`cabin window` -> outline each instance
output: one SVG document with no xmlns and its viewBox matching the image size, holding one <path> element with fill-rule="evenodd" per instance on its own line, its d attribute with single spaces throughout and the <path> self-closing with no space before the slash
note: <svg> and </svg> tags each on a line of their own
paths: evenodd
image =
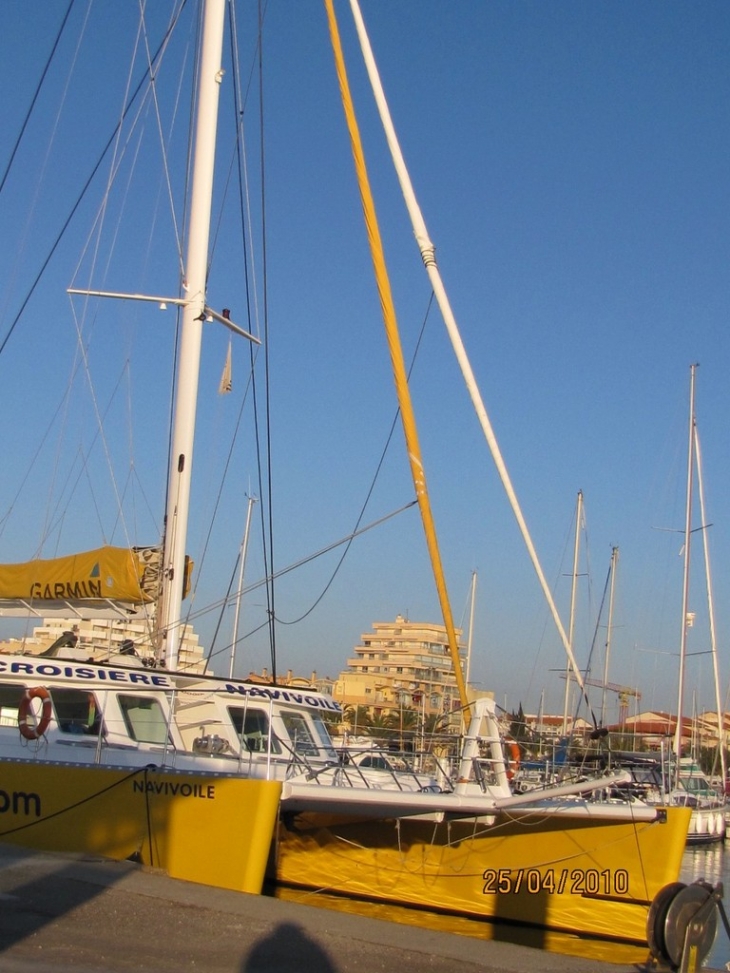
<svg viewBox="0 0 730 973">
<path fill-rule="evenodd" d="M 312 719 L 319 742 L 326 753 L 327 757 L 337 761 L 337 756 L 327 725 L 319 714 L 312 714 Z"/>
<path fill-rule="evenodd" d="M 290 711 L 282 711 L 281 717 L 292 744 L 295 753 L 307 756 L 315 756 L 319 755 L 319 750 L 313 738 L 306 720 L 303 714 Z"/>
<path fill-rule="evenodd" d="M 50 693 L 59 728 L 63 733 L 98 736 L 101 726 L 101 713 L 94 693 L 88 691 L 68 688 L 52 689 Z"/>
<path fill-rule="evenodd" d="M 234 725 L 238 739 L 242 742 L 244 748 L 251 752 L 268 752 L 270 738 L 271 740 L 271 752 L 276 753 L 281 753 L 281 746 L 275 736 L 271 734 L 268 717 L 265 711 L 256 708 L 228 707 L 229 715 Z"/>
<path fill-rule="evenodd" d="M 367 755 L 358 761 L 358 766 L 362 768 L 384 770 L 393 770 L 388 760 L 384 757 L 380 755 Z"/>
<path fill-rule="evenodd" d="M 18 712 L 21 698 L 24 691 L 20 686 L 8 684 L 0 684 L 0 726 L 11 726 L 17 729 L 18 721 Z"/>
<path fill-rule="evenodd" d="M 164 744 L 168 742 L 168 727 L 165 713 L 159 702 L 153 698 L 119 695 L 118 700 L 129 736 L 134 740 L 141 743 Z"/>
</svg>

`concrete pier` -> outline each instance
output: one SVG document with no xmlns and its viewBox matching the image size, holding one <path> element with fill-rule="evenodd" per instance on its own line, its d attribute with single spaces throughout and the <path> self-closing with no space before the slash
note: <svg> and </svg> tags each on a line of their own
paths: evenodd
<svg viewBox="0 0 730 973">
<path fill-rule="evenodd" d="M 130 971 L 224 973 L 371 973 L 474 973 L 479 970 L 506 973 L 623 973 L 637 969 L 548 953 L 510 944 L 481 940 L 316 908 L 300 904 L 180 882 L 128 862 L 116 863 L 79 856 L 63 856 L 30 852 L 0 844 L 0 969 L 5 973 L 126 973 Z"/>
</svg>

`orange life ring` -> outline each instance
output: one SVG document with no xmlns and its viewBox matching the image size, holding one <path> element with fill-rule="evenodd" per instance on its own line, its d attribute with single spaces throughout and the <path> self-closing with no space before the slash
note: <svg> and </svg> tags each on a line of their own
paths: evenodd
<svg viewBox="0 0 730 973">
<path fill-rule="evenodd" d="M 520 749 L 518 744 L 513 741 L 507 741 L 510 756 L 507 764 L 506 771 L 508 780 L 512 780 L 519 770 L 520 764 Z"/>
<path fill-rule="evenodd" d="M 36 740 L 43 736 L 48 728 L 52 714 L 52 704 L 49 692 L 46 688 L 38 686 L 27 689 L 22 696 L 18 712 L 18 727 L 22 736 L 29 740 Z M 32 700 L 37 698 L 42 700 L 41 719 L 37 720 L 32 707 Z"/>
</svg>

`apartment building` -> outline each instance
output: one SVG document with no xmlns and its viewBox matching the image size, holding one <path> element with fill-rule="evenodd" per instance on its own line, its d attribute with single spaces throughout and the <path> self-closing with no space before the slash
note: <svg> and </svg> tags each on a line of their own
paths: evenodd
<svg viewBox="0 0 730 973">
<path fill-rule="evenodd" d="M 371 632 L 361 634 L 361 643 L 354 648 L 354 654 L 347 662 L 347 667 L 333 682 L 333 697 L 344 705 L 367 707 L 373 715 L 395 713 L 402 707 L 416 709 L 424 718 L 446 715 L 459 706 L 459 697 L 445 627 L 437 624 L 411 621 L 399 614 L 393 622 L 374 622 Z M 466 658 L 466 647 L 461 643 L 462 631 L 456 630 L 463 670 Z"/>
<path fill-rule="evenodd" d="M 67 632 L 75 636 L 77 646 L 83 650 L 88 650 L 90 659 L 101 661 L 120 652 L 123 643 L 131 640 L 141 657 L 152 656 L 150 640 L 150 621 L 145 619 L 113 619 L 45 618 L 42 625 L 34 627 L 32 637 L 21 640 L 11 640 L 2 644 L 6 651 L 21 651 L 37 655 L 47 650 L 53 643 Z M 202 673 L 205 669 L 204 651 L 195 632 L 190 625 L 182 625 L 178 669 L 191 674 Z"/>
</svg>

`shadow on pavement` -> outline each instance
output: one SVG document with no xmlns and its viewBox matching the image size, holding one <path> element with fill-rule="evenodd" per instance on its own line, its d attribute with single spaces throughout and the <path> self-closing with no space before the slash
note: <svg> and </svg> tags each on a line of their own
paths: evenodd
<svg viewBox="0 0 730 973">
<path fill-rule="evenodd" d="M 59 863 L 58 857 L 45 859 L 19 848 L 10 849 L 4 845 L 0 859 L 0 952 L 9 949 L 16 943 L 38 932 L 41 928 L 98 896 L 124 876 L 126 870 L 118 866 L 106 868 L 94 861 L 96 881 L 93 885 L 83 879 L 83 864 L 76 860 L 67 864 Z M 105 884 L 97 882 L 100 871 L 104 872 Z M 27 876 L 31 869 L 33 878 Z"/>
<path fill-rule="evenodd" d="M 338 973 L 338 968 L 332 960 L 328 952 L 314 940 L 298 925 L 290 922 L 277 925 L 274 930 L 253 944 L 241 968 L 241 973 L 270 973 L 270 971 L 286 971 L 315 970 L 319 973 Z"/>
</svg>

